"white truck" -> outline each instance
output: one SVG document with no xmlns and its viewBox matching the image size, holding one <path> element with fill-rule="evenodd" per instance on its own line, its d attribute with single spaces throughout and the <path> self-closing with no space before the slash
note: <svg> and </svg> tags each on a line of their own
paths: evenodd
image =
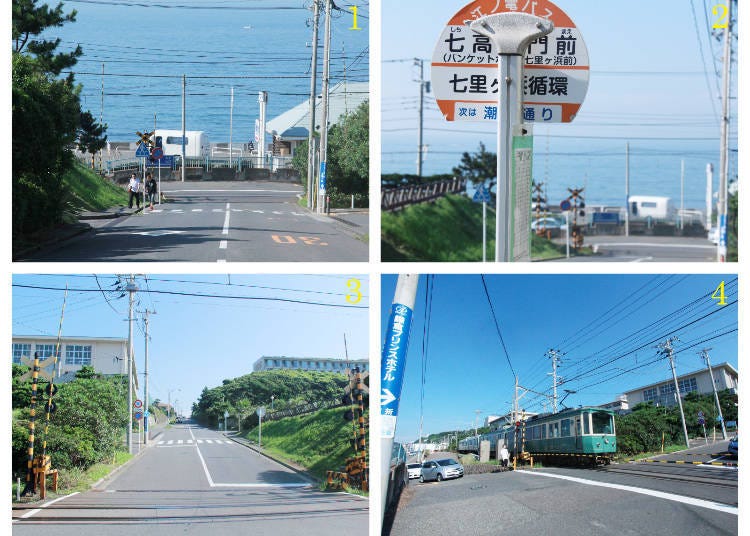
<svg viewBox="0 0 750 536">
<path fill-rule="evenodd" d="M 654 220 L 666 220 L 673 221 L 677 215 L 677 211 L 669 197 L 651 196 L 629 196 L 628 201 L 629 218 L 634 219 L 645 219 L 650 218 Z"/>
<path fill-rule="evenodd" d="M 207 134 L 203 131 L 185 131 L 185 157 L 204 157 L 210 154 L 210 146 Z M 155 142 L 157 137 L 161 137 L 162 147 L 165 155 L 173 155 L 180 156 L 182 153 L 182 130 L 171 130 L 157 129 L 153 138 Z"/>
</svg>

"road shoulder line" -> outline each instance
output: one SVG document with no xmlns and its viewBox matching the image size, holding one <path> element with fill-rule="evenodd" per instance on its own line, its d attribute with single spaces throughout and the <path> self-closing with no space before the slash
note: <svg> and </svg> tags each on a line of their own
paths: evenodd
<svg viewBox="0 0 750 536">
<path fill-rule="evenodd" d="M 604 487 L 646 495 L 700 507 L 731 514 L 738 515 L 738 508 L 733 506 L 669 493 L 623 485 L 589 480 L 581 478 L 527 470 L 519 470 L 515 472 L 560 479 L 593 486 Z"/>
</svg>

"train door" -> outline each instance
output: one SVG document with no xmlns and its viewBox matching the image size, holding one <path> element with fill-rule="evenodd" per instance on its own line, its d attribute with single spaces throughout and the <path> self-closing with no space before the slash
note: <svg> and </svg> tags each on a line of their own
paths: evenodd
<svg viewBox="0 0 750 536">
<path fill-rule="evenodd" d="M 576 452 L 580 452 L 582 449 L 581 423 L 581 416 L 582 415 L 578 414 L 575 419 L 574 431 L 575 439 L 575 444 Z"/>
</svg>

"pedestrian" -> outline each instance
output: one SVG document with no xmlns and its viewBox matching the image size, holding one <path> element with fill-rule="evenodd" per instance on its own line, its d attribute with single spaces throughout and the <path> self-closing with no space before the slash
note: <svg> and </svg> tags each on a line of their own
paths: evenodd
<svg viewBox="0 0 750 536">
<path fill-rule="evenodd" d="M 504 467 L 508 467 L 509 456 L 509 452 L 507 449 L 505 444 L 503 444 L 500 451 L 500 457 L 502 461 L 502 466 Z"/>
<path fill-rule="evenodd" d="M 140 181 L 135 173 L 131 173 L 131 177 L 128 185 L 129 199 L 129 208 L 132 208 L 133 204 L 133 198 L 136 202 L 137 208 L 140 208 Z"/>
<path fill-rule="evenodd" d="M 146 195 L 150 206 L 150 210 L 154 210 L 154 198 L 156 194 L 157 190 L 157 182 L 153 179 L 152 175 L 149 171 L 146 175 L 145 190 Z M 145 200 L 144 202 L 144 208 L 145 206 Z"/>
</svg>

